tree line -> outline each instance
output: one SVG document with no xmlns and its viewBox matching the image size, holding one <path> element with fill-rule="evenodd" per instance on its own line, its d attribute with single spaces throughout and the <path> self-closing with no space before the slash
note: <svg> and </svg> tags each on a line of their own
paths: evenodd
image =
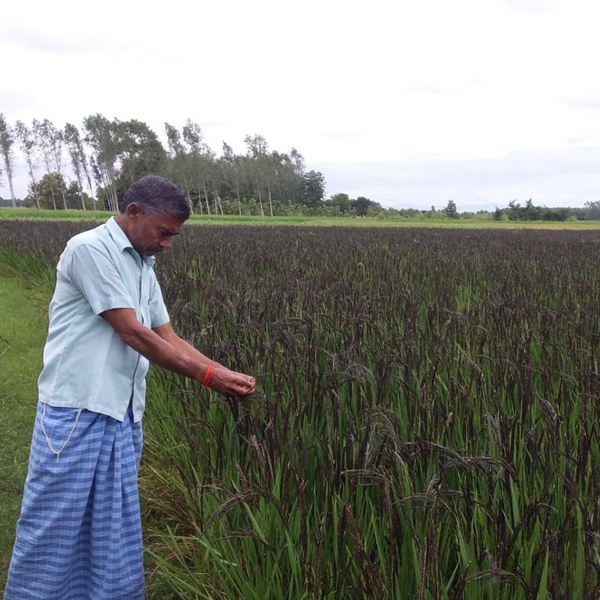
<svg viewBox="0 0 600 600">
<path fill-rule="evenodd" d="M 283 206 L 316 207 L 324 201 L 325 179 L 321 172 L 307 169 L 302 154 L 294 147 L 288 152 L 271 151 L 265 138 L 258 134 L 245 136 L 246 154 L 238 154 L 224 141 L 220 157 L 207 143 L 200 125 L 188 119 L 180 129 L 169 123 L 165 123 L 166 148 L 152 129 L 142 121 L 109 119 L 100 114 L 85 117 L 81 127 L 68 123 L 61 129 L 47 119 L 41 120 L 34 119 L 31 127 L 19 120 L 12 126 L 0 112 L 0 150 L 2 157 L 0 173 L 7 180 L 13 208 L 17 206 L 13 183 L 15 150 L 19 150 L 28 168 L 29 192 L 23 203 L 41 209 L 93 208 L 117 211 L 120 200 L 128 187 L 143 175 L 156 174 L 168 177 L 182 189 L 194 214 L 222 214 L 252 209 L 261 215 L 273 215 Z M 74 177 L 69 181 L 64 173 L 67 163 Z"/>
<path fill-rule="evenodd" d="M 590 220 L 600 220 L 600 201 L 586 202 L 583 208 L 558 207 L 535 206 L 531 198 L 523 205 L 515 200 L 510 201 L 505 209 L 497 207 L 492 214 L 493 219 L 497 221 L 554 221 L 559 222 L 563 221 Z"/>
<path fill-rule="evenodd" d="M 561 221 L 570 220 L 600 220 L 600 202 L 587 202 L 585 208 L 551 208 L 534 206 L 531 198 L 523 206 L 515 200 L 494 211 L 459 212 L 454 201 L 450 199 L 444 209 L 430 210 L 385 208 L 362 195 L 355 199 L 344 193 L 335 193 L 325 200 L 325 177 L 320 171 L 307 170 L 303 155 L 294 147 L 288 152 L 271 151 L 265 138 L 258 134 L 245 136 L 245 154 L 236 154 L 230 145 L 223 141 L 220 157 L 209 145 L 199 124 L 188 119 L 180 129 L 169 123 L 164 124 L 165 145 L 146 123 L 136 120 L 111 120 L 100 114 L 85 117 L 80 127 L 68 122 L 61 129 L 47 119 L 33 121 L 30 126 L 19 120 L 12 126 L 0 112 L 0 174 L 8 183 L 11 207 L 19 205 L 41 209 L 98 209 L 116 212 L 124 193 L 131 184 L 144 175 L 156 174 L 168 177 L 182 189 L 193 212 L 199 214 L 227 214 L 353 216 L 417 220 L 430 219 L 487 219 L 516 221 L 531 220 Z M 29 182 L 27 197 L 21 201 L 16 199 L 13 183 L 15 152 L 20 152 L 27 167 Z"/>
<path fill-rule="evenodd" d="M 505 208 L 496 207 L 493 212 L 482 210 L 475 212 L 459 212 L 456 204 L 453 200 L 449 200 L 444 208 L 437 210 L 433 205 L 430 210 L 406 209 L 388 209 L 389 216 L 410 219 L 433 219 L 437 220 L 452 219 L 473 219 L 503 221 L 581 221 L 600 220 L 600 201 L 585 202 L 584 207 L 557 207 L 535 206 L 530 198 L 524 205 L 515 200 L 511 200 Z"/>
</svg>

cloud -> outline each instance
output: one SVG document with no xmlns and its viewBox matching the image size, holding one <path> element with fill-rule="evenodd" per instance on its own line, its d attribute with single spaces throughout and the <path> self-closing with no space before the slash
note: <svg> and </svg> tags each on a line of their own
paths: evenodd
<svg viewBox="0 0 600 600">
<path fill-rule="evenodd" d="M 469 84 L 463 85 L 435 85 L 435 84 L 411 86 L 403 88 L 404 91 L 420 94 L 443 95 L 456 95 L 461 94 L 467 90 L 471 84 L 476 82 L 470 82 Z"/>
<path fill-rule="evenodd" d="M 5 113 L 5 115 L 17 113 L 21 111 L 25 110 L 33 105 L 33 100 L 28 94 L 8 89 L 0 89 L 0 111 Z"/>
<path fill-rule="evenodd" d="M 565 139 L 565 143 L 570 146 L 574 146 L 578 147 L 585 146 L 592 146 L 600 143 L 600 135 L 582 135 L 580 136 L 571 137 Z"/>
<path fill-rule="evenodd" d="M 88 5 L 74 0 L 15 2 L 4 12 L 0 29 L 0 55 L 6 56 L 0 76 L 0 109 L 10 121 L 50 118 L 60 128 L 67 121 L 77 124 L 90 113 L 144 121 L 162 137 L 165 120 L 180 128 L 187 117 L 198 122 L 217 154 L 224 139 L 239 153 L 245 153 L 244 134 L 260 133 L 280 153 L 293 146 L 303 153 L 309 166 L 324 172 L 331 191 L 368 196 L 384 204 L 442 205 L 451 197 L 461 206 L 465 202 L 505 202 L 515 197 L 580 202 L 599 195 L 600 181 L 574 146 L 600 147 L 600 86 L 593 76 L 598 48 L 597 24 L 600 11 L 598 0 L 555 2 L 548 0 L 481 0 L 414 2 L 375 1 L 367 6 L 336 0 L 308 0 L 302 12 L 275 0 L 194 3 L 172 0 L 167 11 L 140 10 L 136 3 L 108 0 L 90 18 Z M 333 31 L 359 43 L 342 43 Z M 571 171 L 582 168 L 579 180 Z M 25 174 L 19 189 L 26 190 Z"/>
<path fill-rule="evenodd" d="M 326 175 L 328 193 L 345 192 L 354 197 L 364 195 L 384 206 L 426 208 L 433 206 L 442 207 L 452 198 L 460 208 L 485 209 L 493 205 L 504 206 L 513 199 L 524 202 L 531 197 L 536 205 L 559 206 L 583 206 L 586 201 L 597 200 L 600 195 L 600 173 L 597 166 L 600 162 L 600 146 L 588 148 L 574 148 L 558 151 L 510 153 L 507 157 L 479 160 L 448 160 L 415 158 L 403 161 L 344 164 L 326 163 L 309 166 L 320 170 Z"/>
<path fill-rule="evenodd" d="M 66 35 L 54 35 L 24 26 L 9 26 L 0 24 L 0 38 L 5 44 L 9 44 L 23 50 L 43 52 L 59 55 L 67 55 L 95 52 L 107 49 L 107 42 L 96 36 L 78 34 L 76 30 L 70 32 Z"/>
<path fill-rule="evenodd" d="M 360 134 L 356 132 L 348 131 L 322 131 L 318 133 L 325 138 L 336 139 L 348 139 L 353 138 L 351 139 L 359 138 Z"/>
<path fill-rule="evenodd" d="M 567 97 L 563 99 L 569 104 L 570 108 L 571 107 L 578 110 L 585 110 L 600 111 L 600 95 L 593 95 L 591 96 Z"/>
<path fill-rule="evenodd" d="M 514 10 L 519 11 L 537 14 L 544 13 L 552 13 L 556 11 L 556 0 L 503 0 L 504 3 Z"/>
</svg>

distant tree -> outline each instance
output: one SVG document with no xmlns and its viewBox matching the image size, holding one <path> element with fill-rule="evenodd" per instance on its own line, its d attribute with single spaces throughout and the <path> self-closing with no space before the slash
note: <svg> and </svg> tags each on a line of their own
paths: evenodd
<svg viewBox="0 0 600 600">
<path fill-rule="evenodd" d="M 507 212 L 509 221 L 518 221 L 520 217 L 520 212 L 521 208 L 520 204 L 515 201 L 517 200 L 513 200 L 509 202 Z"/>
<path fill-rule="evenodd" d="M 0 113 L 0 152 L 1 152 L 7 179 L 8 180 L 11 197 L 11 206 L 16 209 L 16 200 L 13 187 L 13 161 L 14 159 L 13 146 L 15 139 L 14 133 L 12 127 L 10 126 L 3 113 Z"/>
<path fill-rule="evenodd" d="M 38 197 L 40 206 L 43 209 L 58 209 L 55 199 L 55 194 L 56 190 L 65 185 L 64 178 L 56 172 L 51 172 L 45 174 L 34 187 L 30 185 L 29 192 L 30 197 Z M 66 200 L 63 207 L 67 208 Z"/>
<path fill-rule="evenodd" d="M 94 208 L 95 204 L 91 197 L 84 192 L 82 193 L 78 182 L 74 180 L 67 185 L 65 181 L 60 181 L 61 177 L 55 172 L 43 176 L 37 184 L 35 191 L 33 185 L 29 185 L 28 195 L 23 202 L 24 206 L 29 207 L 33 206 L 36 202 L 35 197 L 38 198 L 42 208 L 52 208 L 52 200 L 50 182 L 55 190 L 61 184 L 65 185 L 65 191 L 67 209 L 81 209 L 83 204 L 86 210 Z M 58 210 L 64 210 L 60 206 Z"/>
<path fill-rule="evenodd" d="M 303 180 L 301 202 L 303 205 L 314 208 L 320 205 L 323 200 L 325 192 L 325 179 L 323 174 L 317 171 L 311 170 L 303 176 Z"/>
<path fill-rule="evenodd" d="M 294 183 L 292 187 L 292 203 L 297 203 L 301 194 L 302 182 L 305 171 L 305 161 L 303 156 L 296 148 L 292 147 L 290 151 L 289 156 L 295 175 Z"/>
<path fill-rule="evenodd" d="M 89 116 L 84 119 L 85 141 L 92 148 L 91 167 L 98 184 L 104 188 L 103 194 L 108 210 L 117 213 L 119 204 L 116 183 L 118 174 L 117 161 L 120 151 L 119 144 L 118 123 L 109 121 L 105 116 L 98 114 Z"/>
<path fill-rule="evenodd" d="M 295 171 L 298 176 L 303 176 L 305 171 L 305 161 L 303 155 L 295 148 L 290 149 L 290 158 L 292 162 Z"/>
<path fill-rule="evenodd" d="M 537 207 L 533 205 L 532 199 L 529 199 L 523 207 L 515 200 L 509 201 L 507 209 L 501 209 L 497 207 L 492 214 L 493 220 L 528 221 L 538 220 L 551 221 L 582 220 L 589 218 L 588 207 L 576 209 L 565 207 L 558 207 L 554 208 L 546 207 Z M 600 201 L 598 204 L 599 218 L 600 216 Z"/>
<path fill-rule="evenodd" d="M 168 151 L 171 159 L 170 164 L 169 175 L 185 192 L 190 208 L 193 214 L 193 203 L 190 190 L 192 178 L 189 172 L 190 162 L 190 157 L 186 154 L 184 146 L 181 139 L 181 134 L 177 128 L 169 123 L 165 122 L 165 132 L 167 139 Z M 203 211 L 202 204 L 203 203 L 199 202 L 200 215 Z"/>
<path fill-rule="evenodd" d="M 167 137 L 168 150 L 172 158 L 184 155 L 184 148 L 183 144 L 181 140 L 181 134 L 177 128 L 165 121 L 165 133 Z"/>
<path fill-rule="evenodd" d="M 206 142 L 200 125 L 199 125 L 188 118 L 182 130 L 183 139 L 186 146 L 192 162 L 192 167 L 197 182 L 198 196 L 200 197 L 201 190 L 205 198 L 207 213 L 211 215 L 209 198 L 208 185 L 215 179 L 210 170 L 214 167 L 214 154 L 211 148 Z M 215 214 L 220 203 L 219 197 L 215 194 Z"/>
<path fill-rule="evenodd" d="M 240 190 L 241 192 L 241 176 L 240 161 L 239 157 L 235 155 L 232 148 L 225 142 L 223 142 L 223 147 L 222 160 L 225 166 L 225 179 L 227 183 L 235 193 L 238 207 L 238 214 L 242 215 Z"/>
<path fill-rule="evenodd" d="M 589 210 L 585 207 L 573 207 L 572 210 L 572 217 L 577 221 L 586 221 L 591 220 Z"/>
<path fill-rule="evenodd" d="M 530 221 L 539 220 L 541 217 L 542 209 L 533 205 L 532 199 L 529 199 L 524 207 L 520 211 L 520 218 Z"/>
<path fill-rule="evenodd" d="M 585 211 L 589 220 L 600 220 L 600 200 L 596 201 L 589 201 L 585 203 Z"/>
<path fill-rule="evenodd" d="M 443 210 L 443 211 L 449 219 L 459 219 L 459 215 L 457 209 L 456 203 L 452 200 L 448 200 L 448 202 L 446 206 Z"/>
<path fill-rule="evenodd" d="M 220 187 L 223 180 L 222 163 L 216 160 L 216 153 L 205 143 L 203 146 L 203 152 L 201 160 L 206 170 L 207 176 L 210 183 L 213 195 L 215 207 L 215 214 L 218 210 L 222 216 L 224 213 L 221 200 L 220 191 Z"/>
<path fill-rule="evenodd" d="M 367 198 L 362 196 L 354 200 L 352 208 L 354 208 L 355 212 L 357 216 L 367 216 L 368 212 L 371 205 L 371 201 Z"/>
<path fill-rule="evenodd" d="M 67 209 L 66 188 L 64 179 L 62 175 L 63 159 L 62 153 L 63 135 L 61 130 L 56 127 L 46 118 L 43 123 L 44 130 L 47 140 L 54 165 L 55 172 L 59 174 L 60 191 L 62 196 L 64 209 Z"/>
<path fill-rule="evenodd" d="M 546 208 L 543 213 L 542 219 L 549 221 L 565 221 L 570 218 L 573 214 L 572 210 L 566 207 L 560 207 L 556 208 Z"/>
<path fill-rule="evenodd" d="M 34 198 L 33 198 L 38 210 L 40 209 L 40 206 L 36 191 L 36 179 L 35 175 L 36 165 L 36 145 L 33 133 L 22 121 L 17 121 L 15 128 L 16 135 L 20 142 L 20 147 L 27 163 L 32 187 L 34 191 Z"/>
<path fill-rule="evenodd" d="M 33 127 L 37 142 L 42 154 L 47 173 L 56 172 L 60 177 L 52 181 L 52 196 L 54 201 L 53 205 L 56 205 L 56 201 L 54 183 L 61 183 L 58 189 L 61 193 L 63 204 L 63 208 L 67 208 L 66 199 L 66 189 L 62 175 L 62 148 L 63 138 L 62 133 L 48 118 L 41 121 L 34 120 Z"/>
<path fill-rule="evenodd" d="M 66 188 L 67 206 L 68 209 L 78 209 L 84 207 L 84 210 L 90 209 L 94 209 L 95 205 L 95 201 L 81 189 L 79 183 L 76 181 L 71 181 Z"/>
<path fill-rule="evenodd" d="M 52 152 L 49 128 L 50 123 L 47 119 L 43 121 L 33 120 L 33 132 L 36 142 L 41 154 L 46 171 L 46 175 L 52 174 Z M 56 198 L 56 191 L 54 185 L 56 180 L 53 178 L 48 178 L 47 181 L 50 188 L 51 198 L 52 202 L 50 208 L 57 209 Z M 37 190 L 39 189 L 36 185 L 33 190 Z M 40 199 L 40 205 L 44 208 L 43 204 Z"/>
<path fill-rule="evenodd" d="M 79 187 L 79 193 L 81 200 L 81 208 L 86 211 L 86 206 L 82 181 L 83 176 L 87 176 L 88 184 L 92 193 L 91 182 L 87 161 L 81 138 L 77 127 L 67 122 L 64 129 L 64 139 L 67 145 L 68 152 L 71 162 Z"/>
<path fill-rule="evenodd" d="M 256 133 L 254 136 L 247 135 L 244 139 L 247 149 L 247 155 L 252 161 L 253 182 L 255 182 L 259 201 L 261 216 L 264 216 L 261 188 L 267 188 L 271 212 L 271 216 L 273 216 L 271 195 L 269 177 L 269 168 L 268 145 L 264 137 Z"/>
<path fill-rule="evenodd" d="M 119 187 L 124 191 L 132 184 L 143 176 L 154 174 L 164 171 L 167 155 L 155 132 L 144 122 L 136 120 L 123 121 L 125 122 L 116 121 L 116 136 L 118 147 L 118 158 L 121 164 Z"/>
<path fill-rule="evenodd" d="M 351 201 L 347 193 L 338 193 L 331 196 L 328 202 L 333 206 L 338 208 L 339 212 L 343 215 L 347 214 L 350 210 L 351 206 Z"/>
<path fill-rule="evenodd" d="M 274 197 L 280 205 L 293 203 L 294 199 L 294 184 L 297 178 L 290 156 L 286 153 L 281 153 L 274 150 L 270 156 L 270 161 L 271 175 L 273 182 L 273 191 Z M 279 208 L 280 211 L 284 209 Z"/>
</svg>

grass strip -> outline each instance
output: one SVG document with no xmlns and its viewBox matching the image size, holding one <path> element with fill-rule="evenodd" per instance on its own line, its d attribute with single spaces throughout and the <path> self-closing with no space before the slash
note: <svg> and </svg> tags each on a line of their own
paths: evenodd
<svg viewBox="0 0 600 600">
<path fill-rule="evenodd" d="M 20 509 L 23 486 L 26 475 L 28 454 L 37 401 L 37 380 L 42 364 L 42 353 L 47 328 L 45 311 L 41 309 L 36 293 L 28 290 L 21 278 L 11 277 L 0 265 L 0 430 L 2 434 L 0 438 L 0 590 L 4 590 L 14 539 L 15 527 Z"/>
<path fill-rule="evenodd" d="M 281 215 L 272 217 L 253 215 L 203 215 L 193 214 L 187 224 L 206 225 L 307 226 L 312 227 L 404 228 L 482 229 L 539 229 L 562 230 L 593 230 L 600 229 L 600 221 L 564 221 L 560 222 L 542 221 L 495 221 L 488 218 L 439 219 L 427 218 L 357 217 L 297 216 L 285 216 Z M 0 211 L 0 220 L 23 221 L 105 222 L 114 212 L 102 211 L 15 209 L 3 207 Z"/>
</svg>

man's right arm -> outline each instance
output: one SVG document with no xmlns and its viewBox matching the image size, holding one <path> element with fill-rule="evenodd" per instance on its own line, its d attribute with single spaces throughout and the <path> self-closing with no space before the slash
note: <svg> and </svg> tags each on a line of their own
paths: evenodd
<svg viewBox="0 0 600 600">
<path fill-rule="evenodd" d="M 209 365 L 181 351 L 173 345 L 166 341 L 149 328 L 141 324 L 137 319 L 134 309 L 124 308 L 104 311 L 100 315 L 113 327 L 123 342 L 144 356 L 151 362 L 159 366 L 195 380 L 202 382 Z M 215 368 L 214 372 L 208 387 L 222 394 L 237 395 L 247 395 L 255 390 L 249 388 L 247 377 L 220 366 Z"/>
</svg>

